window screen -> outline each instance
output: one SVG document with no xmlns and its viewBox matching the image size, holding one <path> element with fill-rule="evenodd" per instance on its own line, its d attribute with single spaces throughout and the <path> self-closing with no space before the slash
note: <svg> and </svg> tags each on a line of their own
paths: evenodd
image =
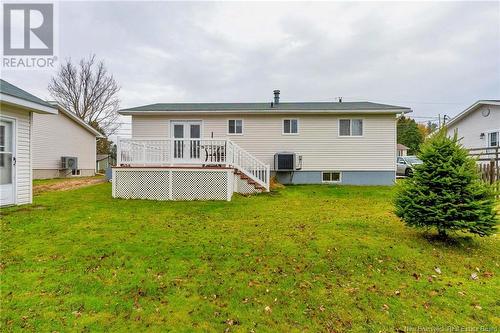
<svg viewBox="0 0 500 333">
<path fill-rule="evenodd" d="M 362 136 L 363 134 L 363 120 L 361 119 L 340 119 L 339 122 L 339 135 L 342 136 Z"/>
<path fill-rule="evenodd" d="M 242 126 L 242 120 L 229 120 L 228 123 L 228 133 L 231 134 L 241 134 L 243 133 Z"/>
<path fill-rule="evenodd" d="M 349 136 L 350 134 L 350 120 L 348 119 L 341 119 L 339 122 L 339 135 L 344 136 Z"/>
<path fill-rule="evenodd" d="M 298 132 L 298 120 L 296 119 L 284 119 L 283 122 L 283 133 L 286 134 L 297 134 Z"/>
<path fill-rule="evenodd" d="M 488 139 L 490 148 L 491 147 L 495 147 L 499 145 L 499 133 L 497 132 L 493 132 L 488 134 L 489 140 Z"/>
</svg>

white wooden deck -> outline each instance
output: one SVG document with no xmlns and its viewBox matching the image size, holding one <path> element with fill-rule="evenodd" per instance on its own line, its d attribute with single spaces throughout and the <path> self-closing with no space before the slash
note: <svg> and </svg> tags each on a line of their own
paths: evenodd
<svg viewBox="0 0 500 333">
<path fill-rule="evenodd" d="M 269 191 L 270 177 L 270 166 L 263 163 L 241 148 L 229 139 L 136 139 L 119 139 L 117 149 L 117 167 L 113 168 L 113 197 L 126 198 L 135 198 L 159 200 L 230 200 L 234 191 L 245 194 L 265 191 Z"/>
</svg>

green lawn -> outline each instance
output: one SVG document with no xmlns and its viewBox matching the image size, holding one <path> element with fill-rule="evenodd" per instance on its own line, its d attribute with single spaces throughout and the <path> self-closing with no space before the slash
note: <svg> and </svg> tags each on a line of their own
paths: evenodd
<svg viewBox="0 0 500 333">
<path fill-rule="evenodd" d="M 1 229 L 1 331 L 60 331 L 214 331 L 269 332 L 286 331 L 379 332 L 410 331 L 409 326 L 444 327 L 451 325 L 496 327 L 500 326 L 500 249 L 497 235 L 489 238 L 462 237 L 454 244 L 443 243 L 422 232 L 405 227 L 392 213 L 393 189 L 384 187 L 292 186 L 273 193 L 248 197 L 236 196 L 232 202 L 163 202 L 111 199 L 109 183 L 69 191 L 45 192 L 36 197 L 33 205 L 2 209 Z"/>
</svg>

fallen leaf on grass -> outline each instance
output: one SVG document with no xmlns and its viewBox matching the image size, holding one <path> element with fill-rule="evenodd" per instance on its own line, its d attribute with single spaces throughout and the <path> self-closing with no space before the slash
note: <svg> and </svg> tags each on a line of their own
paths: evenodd
<svg viewBox="0 0 500 333">
<path fill-rule="evenodd" d="M 473 272 L 470 276 L 471 279 L 473 280 L 477 280 L 478 278 L 478 277 L 477 273 Z"/>
<path fill-rule="evenodd" d="M 270 306 L 266 306 L 264 310 L 265 310 L 266 313 L 271 313 L 272 311 L 271 307 Z"/>
<path fill-rule="evenodd" d="M 487 271 L 483 273 L 483 276 L 487 278 L 493 277 L 494 276 L 493 272 L 492 272 Z"/>
<path fill-rule="evenodd" d="M 435 267 L 435 269 L 434 269 L 436 273 L 441 274 L 442 273 L 439 267 Z"/>
</svg>

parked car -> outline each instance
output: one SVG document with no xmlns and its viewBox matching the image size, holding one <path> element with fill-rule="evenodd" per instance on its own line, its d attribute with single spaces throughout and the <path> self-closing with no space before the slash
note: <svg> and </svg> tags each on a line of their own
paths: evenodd
<svg viewBox="0 0 500 333">
<path fill-rule="evenodd" d="M 398 156 L 397 159 L 397 175 L 402 176 L 406 176 L 408 177 L 412 175 L 413 171 L 413 169 L 415 166 L 423 163 L 420 159 L 415 156 L 411 155 L 412 156 Z"/>
</svg>

